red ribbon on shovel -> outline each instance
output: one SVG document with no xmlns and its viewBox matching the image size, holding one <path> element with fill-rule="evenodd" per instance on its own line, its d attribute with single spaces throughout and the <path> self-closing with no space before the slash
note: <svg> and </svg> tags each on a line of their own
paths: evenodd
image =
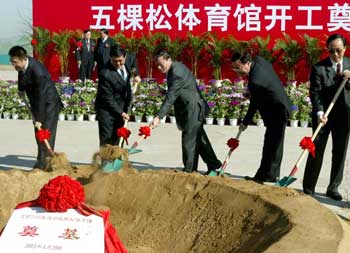
<svg viewBox="0 0 350 253">
<path fill-rule="evenodd" d="M 36 138 L 40 141 L 38 142 L 45 142 L 45 140 L 49 140 L 51 136 L 51 132 L 47 129 L 40 129 L 36 132 L 35 136 L 36 134 Z"/>
<path fill-rule="evenodd" d="M 118 128 L 117 131 L 117 136 L 123 138 L 125 141 L 128 146 L 128 139 L 131 134 L 131 132 L 128 128 L 124 127 L 120 127 L 122 128 Z"/>
<path fill-rule="evenodd" d="M 230 149 L 218 173 L 218 175 L 222 175 L 224 172 L 227 166 L 229 160 L 233 152 L 239 145 L 239 138 L 242 132 L 241 128 L 237 133 L 236 138 L 230 138 L 227 142 L 227 144 Z"/>
<path fill-rule="evenodd" d="M 132 149 L 136 148 L 140 143 L 141 141 L 145 139 L 151 135 L 151 127 L 147 126 L 143 126 L 139 128 L 139 135 L 141 136 L 138 140 L 134 142 L 131 148 Z"/>
<path fill-rule="evenodd" d="M 307 149 L 309 151 L 313 158 L 315 158 L 315 144 L 313 142 L 312 137 L 305 137 L 300 141 L 299 146 L 303 149 Z"/>
</svg>

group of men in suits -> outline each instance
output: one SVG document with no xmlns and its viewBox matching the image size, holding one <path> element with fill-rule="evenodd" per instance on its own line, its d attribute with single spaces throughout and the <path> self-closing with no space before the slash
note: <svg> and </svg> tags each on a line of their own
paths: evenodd
<svg viewBox="0 0 350 253">
<path fill-rule="evenodd" d="M 320 122 L 323 126 L 314 141 L 315 147 L 315 157 L 309 154 L 304 173 L 303 186 L 304 193 L 313 195 L 323 161 L 323 157 L 329 134 L 332 134 L 332 160 L 330 180 L 325 196 L 338 201 L 343 200 L 338 188 L 342 181 L 349 136 L 350 124 L 350 86 L 346 84 L 327 119 L 324 115 L 342 81 L 350 78 L 350 60 L 344 56 L 346 49 L 346 40 L 341 34 L 334 34 L 329 36 L 326 43 L 330 55 L 312 67 L 310 82 L 310 96 L 312 104 L 312 126 L 314 132 Z M 257 109 L 261 114 L 266 125 L 266 129 L 261 162 L 257 172 L 254 177 L 246 177 L 247 180 L 253 180 L 257 182 L 275 182 L 279 179 L 281 162 L 283 154 L 283 146 L 285 129 L 291 108 L 291 103 L 283 90 L 282 85 L 270 63 L 260 57 L 252 59 L 246 54 L 237 53 L 232 58 L 233 69 L 238 73 L 248 76 L 248 87 L 251 94 L 249 109 L 239 129 L 245 130 Z"/>
<path fill-rule="evenodd" d="M 331 132 L 333 146 L 331 176 L 326 195 L 334 200 L 342 200 L 338 188 L 342 180 L 350 127 L 350 84 L 342 92 L 327 120 L 323 113 L 328 107 L 342 80 L 350 78 L 350 60 L 344 56 L 346 49 L 346 40 L 342 35 L 332 34 L 327 41 L 329 56 L 312 67 L 310 82 L 310 94 L 313 108 L 312 113 L 313 131 L 320 121 L 324 126 L 314 141 L 316 148 L 316 158 L 309 155 L 305 171 L 303 185 L 304 193 L 313 195 L 322 164 L 325 147 Z M 279 179 L 285 131 L 292 105 L 283 88 L 280 80 L 269 62 L 259 56 L 252 59 L 248 53 L 235 53 L 232 58 L 232 66 L 234 71 L 248 77 L 248 87 L 251 95 L 249 109 L 240 126 L 240 130 L 245 130 L 256 112 L 259 111 L 265 123 L 266 127 L 261 163 L 254 177 L 246 177 L 247 180 L 253 180 L 257 182 L 275 182 Z M 155 62 L 158 69 L 166 75 L 168 88 L 165 99 L 150 126 L 156 127 L 173 105 L 178 128 L 182 131 L 182 144 L 184 171 L 189 172 L 197 171 L 199 155 L 208 166 L 208 172 L 215 171 L 221 167 L 221 163 L 217 158 L 203 127 L 205 117 L 208 112 L 208 106 L 198 89 L 195 78 L 189 69 L 181 63 L 173 60 L 166 51 L 162 50 L 156 55 Z M 83 48 L 94 52 L 97 62 L 99 77 L 99 83 L 96 101 L 96 107 L 99 129 L 100 145 L 111 144 L 118 144 L 116 130 L 124 124 L 130 118 L 129 111 L 131 100 L 131 82 L 141 82 L 135 55 L 129 54 L 119 45 L 114 43 L 108 36 L 108 30 L 100 30 L 101 37 L 96 45 L 86 40 L 83 44 L 80 57 L 84 55 Z M 18 72 L 18 88 L 21 95 L 27 94 L 35 122 L 36 129 L 41 126 L 50 130 L 52 134 L 49 143 L 54 147 L 58 113 L 62 106 L 61 101 L 48 72 L 44 66 L 36 60 L 28 56 L 24 48 L 18 45 L 10 49 L 9 53 L 12 64 Z M 35 167 L 45 168 L 45 158 L 48 154 L 44 146 L 38 143 L 38 155 Z M 91 70 L 90 64 L 79 67 Z M 85 39 L 89 38 L 89 32 L 85 32 Z"/>
<path fill-rule="evenodd" d="M 116 44 L 113 39 L 108 36 L 109 32 L 107 28 L 103 28 L 99 31 L 100 33 L 100 38 L 97 39 L 97 43 L 94 39 L 91 39 L 91 31 L 88 29 L 83 31 L 83 38 L 77 43 L 78 45 L 75 51 L 78 69 L 79 71 L 79 79 L 83 81 L 83 82 L 87 79 L 91 79 L 93 71 L 97 68 L 98 74 L 108 64 L 110 57 L 110 53 L 111 47 Z"/>
</svg>

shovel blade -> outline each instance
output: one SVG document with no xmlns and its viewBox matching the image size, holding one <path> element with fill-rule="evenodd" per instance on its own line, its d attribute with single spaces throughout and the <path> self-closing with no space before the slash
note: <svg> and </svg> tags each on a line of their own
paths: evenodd
<svg viewBox="0 0 350 253">
<path fill-rule="evenodd" d="M 141 149 L 131 148 L 129 150 L 128 148 L 128 153 L 129 155 L 139 153 L 143 151 Z"/>
<path fill-rule="evenodd" d="M 297 178 L 290 176 L 286 177 L 284 177 L 280 180 L 276 182 L 275 186 L 286 187 L 288 186 L 297 180 Z"/>
<path fill-rule="evenodd" d="M 218 176 L 219 175 L 217 171 L 213 170 L 209 172 L 208 176 Z"/>
<path fill-rule="evenodd" d="M 123 161 L 119 159 L 115 159 L 114 161 L 108 161 L 104 162 L 103 166 L 102 167 L 103 171 L 107 173 L 115 172 L 120 170 L 121 169 L 123 165 Z"/>
</svg>

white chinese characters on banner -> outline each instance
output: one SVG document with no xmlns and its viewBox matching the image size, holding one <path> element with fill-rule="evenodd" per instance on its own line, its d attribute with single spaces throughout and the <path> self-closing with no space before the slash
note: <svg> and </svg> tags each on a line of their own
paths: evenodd
<svg viewBox="0 0 350 253">
<path fill-rule="evenodd" d="M 104 253 L 104 226 L 102 217 L 94 215 L 85 216 L 73 209 L 68 209 L 66 213 L 58 212 L 45 212 L 45 210 L 39 207 L 30 207 L 14 210 L 0 238 L 0 252 L 9 253 L 21 253 L 32 252 L 45 253 L 54 252 L 69 253 L 74 252 L 97 253 Z"/>
<path fill-rule="evenodd" d="M 146 26 L 149 31 L 160 30 L 169 30 L 174 29 L 176 21 L 178 31 L 183 31 L 185 26 L 188 31 L 192 31 L 194 27 L 206 22 L 208 31 L 217 30 L 228 31 L 234 28 L 238 31 L 245 29 L 245 31 L 269 31 L 273 29 L 278 29 L 284 32 L 290 21 L 294 19 L 301 23 L 294 26 L 295 30 L 323 30 L 323 24 L 314 24 L 312 19 L 318 12 L 322 11 L 322 6 L 317 5 L 311 6 L 271 5 L 267 5 L 263 7 L 252 4 L 245 6 L 241 4 L 236 4 L 221 6 L 217 3 L 199 8 L 190 3 L 186 9 L 183 4 L 179 4 L 177 8 L 173 10 L 169 8 L 167 4 L 157 5 L 152 3 L 147 6 L 140 4 L 136 5 L 132 4 L 120 4 L 118 9 L 114 11 L 113 6 L 91 6 L 91 13 L 94 24 L 90 24 L 90 29 L 102 29 L 100 28 L 115 29 L 115 24 L 119 24 L 118 31 L 142 31 Z M 329 12 L 328 22 L 324 22 L 329 32 L 343 29 L 350 32 L 350 6 L 346 2 L 342 5 L 336 3 L 327 7 Z M 306 17 L 302 19 L 291 14 L 292 6 L 297 12 L 306 13 Z M 199 17 L 202 12 L 206 16 L 206 20 L 201 20 Z M 261 25 L 262 22 L 269 22 L 265 27 Z M 326 16 L 323 20 L 327 20 Z M 237 27 L 229 27 L 234 25 Z"/>
</svg>

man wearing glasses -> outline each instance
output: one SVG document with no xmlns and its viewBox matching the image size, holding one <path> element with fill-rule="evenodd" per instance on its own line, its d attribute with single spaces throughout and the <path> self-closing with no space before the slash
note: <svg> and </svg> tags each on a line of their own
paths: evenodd
<svg viewBox="0 0 350 253">
<path fill-rule="evenodd" d="M 348 88 L 342 91 L 332 110 L 327 119 L 324 115 L 339 86 L 343 79 L 350 77 L 350 60 L 344 56 L 346 49 L 346 40 L 341 34 L 334 34 L 329 36 L 326 43 L 329 51 L 329 56 L 313 66 L 311 71 L 310 82 L 310 96 L 313 108 L 312 113 L 312 124 L 314 132 L 320 122 L 324 123 L 324 127 L 320 131 L 314 141 L 316 149 L 316 157 L 314 158 L 309 154 L 305 169 L 303 183 L 303 189 L 305 194 L 313 195 L 318 178 L 322 165 L 323 157 L 329 134 L 331 133 L 332 137 L 332 160 L 330 180 L 326 194 L 328 197 L 338 201 L 342 201 L 342 195 L 338 192 L 338 188 L 342 181 L 345 160 L 349 136 L 350 119 L 349 115 L 350 109 L 350 94 Z"/>
<path fill-rule="evenodd" d="M 248 124 L 252 121 L 254 114 L 259 110 L 266 127 L 261 162 L 257 172 L 254 177 L 245 176 L 245 180 L 252 180 L 259 183 L 266 182 L 275 182 L 279 179 L 280 173 L 280 168 L 283 155 L 283 149 L 285 130 L 291 110 L 292 104 L 287 95 L 278 76 L 272 67 L 271 63 L 259 56 L 252 59 L 248 53 L 237 53 L 232 56 L 232 64 L 233 70 L 239 74 L 248 77 L 248 88 L 251 94 L 249 108 L 239 128 L 243 131 L 247 128 Z"/>
</svg>

